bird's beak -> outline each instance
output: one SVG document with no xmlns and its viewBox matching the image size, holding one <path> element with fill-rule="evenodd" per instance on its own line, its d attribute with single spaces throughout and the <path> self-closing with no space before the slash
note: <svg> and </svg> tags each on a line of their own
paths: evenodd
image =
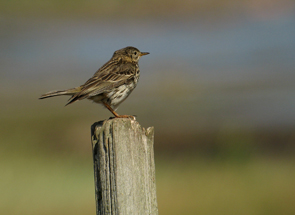
<svg viewBox="0 0 295 215">
<path fill-rule="evenodd" d="M 148 55 L 150 53 L 148 52 L 142 52 L 141 51 L 140 56 Z"/>
</svg>

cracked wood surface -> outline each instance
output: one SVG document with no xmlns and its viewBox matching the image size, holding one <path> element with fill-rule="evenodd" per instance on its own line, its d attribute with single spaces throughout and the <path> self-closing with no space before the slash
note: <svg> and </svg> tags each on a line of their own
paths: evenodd
<svg viewBox="0 0 295 215">
<path fill-rule="evenodd" d="M 150 127 L 146 129 L 141 127 L 138 122 L 130 119 L 122 118 L 115 118 L 94 123 L 91 128 L 92 146 L 93 151 L 94 171 L 95 186 L 96 206 L 97 215 L 117 214 L 122 215 L 154 215 L 158 214 L 157 200 L 156 195 L 155 169 L 154 156 L 154 128 Z"/>
</svg>

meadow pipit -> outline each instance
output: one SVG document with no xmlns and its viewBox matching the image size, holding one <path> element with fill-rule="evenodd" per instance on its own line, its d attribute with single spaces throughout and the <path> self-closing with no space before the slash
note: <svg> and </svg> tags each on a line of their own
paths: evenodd
<svg viewBox="0 0 295 215">
<path fill-rule="evenodd" d="M 140 52 L 137 48 L 133 47 L 128 47 L 115 51 L 111 59 L 106 63 L 84 84 L 78 87 L 73 88 L 66 90 L 52 91 L 47 93 L 43 95 L 38 99 L 42 99 L 62 95 L 70 95 L 71 97 L 66 105 L 68 105 L 79 100 L 88 99 L 103 105 L 114 114 L 115 117 L 122 118 L 127 118 L 129 117 L 134 118 L 133 116 L 125 115 L 120 115 L 115 112 L 117 108 L 130 94 L 136 86 L 140 75 L 140 71 L 139 69 L 138 62 L 141 56 L 149 54 L 148 52 Z"/>
</svg>

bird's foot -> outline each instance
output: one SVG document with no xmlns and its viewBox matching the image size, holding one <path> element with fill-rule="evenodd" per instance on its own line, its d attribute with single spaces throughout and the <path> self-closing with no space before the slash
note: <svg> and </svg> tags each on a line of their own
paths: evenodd
<svg viewBox="0 0 295 215">
<path fill-rule="evenodd" d="M 118 115 L 115 117 L 120 118 L 128 118 L 134 120 L 136 120 L 135 116 L 129 115 Z"/>
</svg>

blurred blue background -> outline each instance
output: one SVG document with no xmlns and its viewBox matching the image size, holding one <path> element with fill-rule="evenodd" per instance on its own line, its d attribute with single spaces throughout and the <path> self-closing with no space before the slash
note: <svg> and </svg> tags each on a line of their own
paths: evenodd
<svg viewBox="0 0 295 215">
<path fill-rule="evenodd" d="M 223 0 L 203 1 L 132 1 L 82 1 L 54 0 L 49 2 L 2 0 L 0 4 L 0 82 L 1 96 L 0 162 L 1 168 L 0 207 L 4 214 L 95 214 L 94 189 L 90 135 L 90 127 L 94 122 L 111 117 L 110 111 L 84 100 L 64 108 L 67 98 L 63 97 L 39 101 L 37 97 L 50 90 L 65 89 L 81 85 L 94 74 L 97 69 L 110 59 L 115 50 L 128 46 L 134 46 L 151 54 L 140 60 L 141 78 L 137 88 L 119 108 L 118 113 L 136 115 L 139 122 L 144 127 L 155 126 L 155 150 L 159 214 L 295 214 L 294 197 L 295 155 L 295 98 L 294 94 L 295 64 L 295 2 L 290 0 L 227 1 Z"/>
</svg>

